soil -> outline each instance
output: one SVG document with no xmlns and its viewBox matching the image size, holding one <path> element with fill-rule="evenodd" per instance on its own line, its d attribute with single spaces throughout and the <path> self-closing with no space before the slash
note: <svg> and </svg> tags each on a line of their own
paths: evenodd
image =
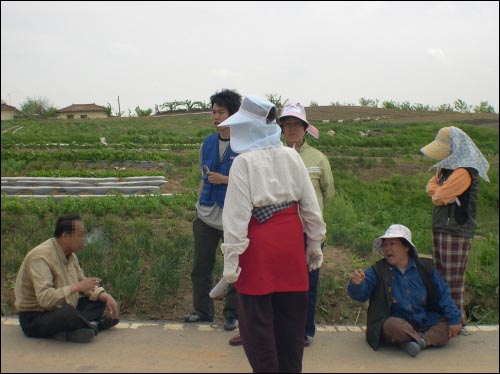
<svg viewBox="0 0 500 374">
<path fill-rule="evenodd" d="M 447 112 L 421 111 L 404 111 L 396 109 L 388 109 L 354 106 L 317 106 L 306 108 L 308 120 L 317 121 L 342 123 L 356 121 L 374 121 L 379 122 L 402 123 L 435 122 L 450 123 L 448 122 L 463 123 L 498 128 L 499 124 L 499 114 L 485 113 L 469 113 Z"/>
</svg>

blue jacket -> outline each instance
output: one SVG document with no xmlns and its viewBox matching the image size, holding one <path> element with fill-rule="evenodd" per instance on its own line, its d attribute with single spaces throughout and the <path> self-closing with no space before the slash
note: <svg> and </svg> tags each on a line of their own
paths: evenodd
<svg viewBox="0 0 500 374">
<path fill-rule="evenodd" d="M 228 176 L 234 159 L 238 154 L 233 151 L 229 144 L 226 152 L 223 157 L 222 162 L 220 161 L 219 148 L 219 133 L 215 133 L 207 137 L 203 143 L 201 153 L 201 166 L 204 173 L 202 178 L 204 183 L 199 200 L 201 205 L 212 206 L 215 204 L 222 208 L 224 204 L 225 195 L 227 190 L 227 184 L 217 184 L 217 185 L 209 183 L 208 178 L 204 170 L 206 165 L 210 171 L 217 172 L 223 175 Z"/>
</svg>

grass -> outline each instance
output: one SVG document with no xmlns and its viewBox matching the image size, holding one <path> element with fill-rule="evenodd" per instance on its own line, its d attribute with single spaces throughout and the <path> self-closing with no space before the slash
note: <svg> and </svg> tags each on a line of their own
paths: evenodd
<svg viewBox="0 0 500 374">
<path fill-rule="evenodd" d="M 190 287 L 189 274 L 191 267 L 193 242 L 190 222 L 194 218 L 199 175 L 197 164 L 199 143 L 214 130 L 207 115 L 190 116 L 151 118 L 131 118 L 85 121 L 59 120 L 2 122 L 2 176 L 52 176 L 117 177 L 147 175 L 163 175 L 188 187 L 190 192 L 165 196 L 134 197 L 108 196 L 97 199 L 20 199 L 3 195 L 1 202 L 1 226 L 2 284 L 11 284 L 26 252 L 52 235 L 54 221 L 59 215 L 76 211 L 83 215 L 88 232 L 89 243 L 79 256 L 87 275 L 101 277 L 106 288 L 120 301 L 123 310 L 151 318 L 158 305 L 175 309 L 183 288 Z M 412 229 L 414 242 L 423 254 L 432 254 L 431 214 L 433 206 L 425 193 L 425 186 L 433 172 L 428 170 L 433 161 L 419 155 L 420 147 L 431 142 L 442 123 L 385 124 L 360 122 L 347 124 L 315 124 L 324 135 L 331 129 L 338 135 L 308 138 L 309 143 L 323 151 L 330 159 L 335 179 L 336 197 L 325 207 L 324 214 L 328 229 L 328 245 L 349 249 L 351 266 L 368 267 L 373 259 L 372 241 L 392 223 L 403 223 Z M 498 129 L 462 124 L 454 124 L 470 134 L 492 165 L 489 174 L 492 183 L 480 182 L 478 226 L 470 254 L 466 277 L 466 299 L 469 312 L 477 323 L 498 323 L 498 237 Z M 356 321 L 359 317 L 360 306 L 350 302 L 345 294 L 345 283 L 352 268 L 337 269 L 335 274 L 322 271 L 318 294 L 318 321 L 331 321 L 334 313 L 340 321 Z M 359 131 L 379 129 L 384 135 L 376 137 L 361 137 Z M 213 278 L 218 279 L 222 273 L 222 258 L 219 252 Z M 2 286 L 2 314 L 12 311 L 12 303 L 5 300 Z M 23 127 L 16 132 L 6 131 L 14 125 Z M 99 142 L 99 137 L 106 137 L 108 147 Z M 127 172 L 116 170 L 117 166 L 127 166 Z"/>
</svg>

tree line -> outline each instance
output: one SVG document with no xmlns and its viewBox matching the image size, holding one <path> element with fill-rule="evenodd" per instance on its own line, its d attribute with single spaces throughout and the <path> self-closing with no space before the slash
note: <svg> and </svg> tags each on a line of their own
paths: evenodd
<svg viewBox="0 0 500 374">
<path fill-rule="evenodd" d="M 481 101 L 477 106 L 469 105 L 463 100 L 458 98 L 451 104 L 445 104 L 435 107 L 418 103 L 413 104 L 408 101 L 399 102 L 392 100 L 387 100 L 371 99 L 363 97 L 359 99 L 359 106 L 366 107 L 396 109 L 407 111 L 436 111 L 445 112 L 474 113 L 496 113 L 494 107 L 486 101 Z M 57 113 L 57 108 L 50 104 L 47 98 L 41 97 L 27 97 L 16 114 L 16 118 L 45 118 L 56 117 Z M 211 109 L 211 104 L 208 102 L 185 100 L 173 100 L 155 106 L 154 115 L 171 112 L 192 111 L 202 111 Z M 147 117 L 154 113 L 152 108 L 143 109 L 137 106 L 134 112 L 128 109 L 128 117 Z M 285 99 L 280 95 L 271 93 L 265 95 L 268 100 L 280 108 L 287 103 L 290 99 Z M 355 104 L 349 103 L 342 103 L 338 102 L 329 102 L 333 106 L 355 106 Z M 113 110 L 109 103 L 104 108 L 109 117 L 113 116 Z M 115 112 L 114 116 L 122 117 L 125 113 L 123 112 Z M 317 102 L 311 101 L 309 107 L 319 106 Z M 6 102 L 1 100 L 2 104 Z"/>
</svg>

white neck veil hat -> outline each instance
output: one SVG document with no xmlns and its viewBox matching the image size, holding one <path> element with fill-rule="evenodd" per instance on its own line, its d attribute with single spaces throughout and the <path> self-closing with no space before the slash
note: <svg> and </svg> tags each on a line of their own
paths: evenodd
<svg viewBox="0 0 500 374">
<path fill-rule="evenodd" d="M 489 163 L 469 136 L 464 131 L 451 125 L 450 130 L 449 144 L 450 148 L 450 155 L 432 166 L 430 169 L 435 168 L 444 168 L 453 170 L 461 167 L 464 168 L 473 168 L 477 170 L 480 177 L 482 177 L 485 181 L 490 182 L 487 173 L 489 169 Z M 425 151 L 426 147 L 424 147 L 420 150 L 425 154 L 428 154 Z"/>
<path fill-rule="evenodd" d="M 281 133 L 281 129 L 278 125 L 275 120 L 268 122 L 267 118 L 271 109 L 275 108 L 274 104 L 265 99 L 254 96 L 247 96 L 244 99 L 238 111 L 227 119 L 218 125 L 218 127 L 225 127 L 230 126 L 231 130 L 230 141 L 232 150 L 238 153 L 243 153 L 259 149 L 272 148 L 282 146 L 280 139 Z"/>
</svg>

